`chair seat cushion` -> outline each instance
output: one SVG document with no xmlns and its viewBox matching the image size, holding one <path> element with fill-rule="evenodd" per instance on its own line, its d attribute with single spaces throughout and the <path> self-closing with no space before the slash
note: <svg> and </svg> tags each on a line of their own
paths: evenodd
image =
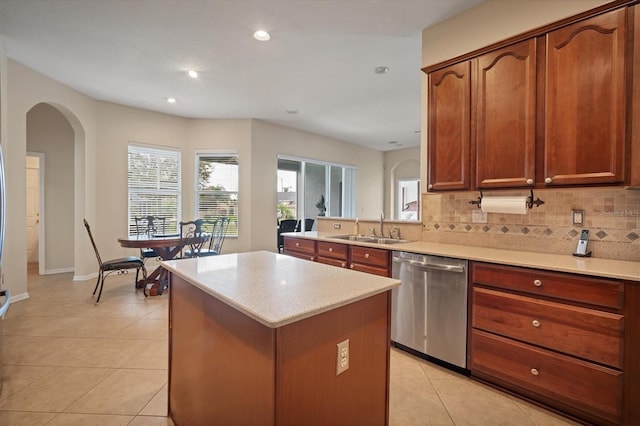
<svg viewBox="0 0 640 426">
<path fill-rule="evenodd" d="M 110 260 L 103 262 L 103 270 L 113 270 L 126 269 L 139 268 L 143 267 L 143 262 L 140 258 L 133 256 L 128 256 L 126 257 Z"/>
<path fill-rule="evenodd" d="M 142 250 L 142 257 L 147 258 L 152 258 L 159 257 L 159 254 L 153 249 L 146 249 Z"/>
</svg>

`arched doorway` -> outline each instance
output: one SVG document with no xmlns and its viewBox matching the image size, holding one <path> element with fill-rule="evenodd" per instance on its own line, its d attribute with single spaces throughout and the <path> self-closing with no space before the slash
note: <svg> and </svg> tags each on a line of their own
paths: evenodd
<svg viewBox="0 0 640 426">
<path fill-rule="evenodd" d="M 39 103 L 28 110 L 26 119 L 27 129 L 26 147 L 28 153 L 37 153 L 44 161 L 39 170 L 44 173 L 40 190 L 44 195 L 39 198 L 44 201 L 39 210 L 39 243 L 38 270 L 40 274 L 49 274 L 74 271 L 74 261 L 75 179 L 75 155 L 76 133 L 72 125 L 65 115 L 55 106 L 45 103 Z M 33 213 L 28 210 L 27 216 Z M 31 191 L 28 184 L 27 191 Z"/>
</svg>

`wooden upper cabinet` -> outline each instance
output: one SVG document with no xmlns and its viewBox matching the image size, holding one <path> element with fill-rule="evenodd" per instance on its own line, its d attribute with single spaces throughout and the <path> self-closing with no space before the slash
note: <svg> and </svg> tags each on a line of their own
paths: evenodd
<svg viewBox="0 0 640 426">
<path fill-rule="evenodd" d="M 625 76 L 626 58 L 626 8 L 621 8 L 548 33 L 546 39 L 545 109 L 544 142 L 544 182 L 548 185 L 567 185 L 619 183 L 624 181 L 625 116 L 626 94 Z"/>
<path fill-rule="evenodd" d="M 476 96 L 476 184 L 478 188 L 532 187 L 535 183 L 536 121 L 536 39 L 531 39 L 479 56 L 473 91 Z"/>
<path fill-rule="evenodd" d="M 428 191 L 447 190 L 461 190 L 470 189 L 470 73 L 470 61 L 462 62 L 429 74 L 428 83 L 429 87 L 428 118 L 429 131 L 428 148 Z"/>
</svg>

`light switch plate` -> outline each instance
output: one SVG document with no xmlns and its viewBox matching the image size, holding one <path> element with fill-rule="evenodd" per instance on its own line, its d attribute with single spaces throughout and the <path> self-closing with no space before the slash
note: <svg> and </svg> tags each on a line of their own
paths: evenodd
<svg viewBox="0 0 640 426">
<path fill-rule="evenodd" d="M 580 209 L 572 209 L 572 223 L 573 225 L 582 226 L 584 225 L 584 210 Z"/>
</svg>

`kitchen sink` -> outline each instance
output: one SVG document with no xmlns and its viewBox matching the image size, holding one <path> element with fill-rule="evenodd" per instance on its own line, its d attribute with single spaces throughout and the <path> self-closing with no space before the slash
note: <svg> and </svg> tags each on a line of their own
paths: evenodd
<svg viewBox="0 0 640 426">
<path fill-rule="evenodd" d="M 397 239 L 372 236 L 354 235 L 332 235 L 327 238 L 332 238 L 352 241 L 373 243 L 380 244 L 395 244 L 412 242 L 409 240 Z"/>
</svg>

